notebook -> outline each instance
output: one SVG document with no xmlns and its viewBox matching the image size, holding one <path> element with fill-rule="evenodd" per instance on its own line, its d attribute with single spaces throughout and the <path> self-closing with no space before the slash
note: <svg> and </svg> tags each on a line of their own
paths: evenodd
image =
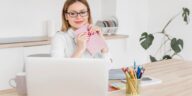
<svg viewBox="0 0 192 96">
<path fill-rule="evenodd" d="M 72 58 L 62 58 L 42 57 L 38 57 L 32 56 L 34 57 L 30 57 L 26 58 L 26 72 L 27 90 L 28 96 L 107 96 L 108 92 L 108 64 L 109 62 L 103 59 L 92 59 Z"/>
<path fill-rule="evenodd" d="M 162 80 L 149 76 L 143 76 L 141 80 L 141 86 L 146 86 L 158 84 L 162 83 Z M 127 80 L 123 80 L 121 81 L 125 83 L 126 81 Z"/>
<path fill-rule="evenodd" d="M 96 33 L 92 34 L 88 31 L 88 27 L 89 26 L 85 25 L 81 27 L 75 31 L 76 36 L 77 36 L 81 33 L 84 32 L 90 36 L 90 38 L 87 42 L 87 49 L 90 54 L 93 55 L 100 52 L 102 48 L 106 48 L 107 46 L 107 45 L 103 39 Z"/>
<path fill-rule="evenodd" d="M 122 69 L 113 69 L 109 70 L 109 80 L 122 80 L 126 78 L 124 72 L 123 73 Z"/>
<path fill-rule="evenodd" d="M 163 82 L 159 79 L 149 76 L 146 76 L 142 77 L 141 81 L 141 85 L 140 86 L 142 87 L 147 86 L 154 85 L 162 83 Z M 121 89 L 125 89 L 126 85 L 125 87 L 126 80 L 121 80 L 121 82 L 115 82 L 111 83 L 111 87 L 113 87 L 119 90 Z"/>
</svg>

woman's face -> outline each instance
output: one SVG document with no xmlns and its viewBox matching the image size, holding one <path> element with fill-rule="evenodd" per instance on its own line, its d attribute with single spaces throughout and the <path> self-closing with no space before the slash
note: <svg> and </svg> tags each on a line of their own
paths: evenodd
<svg viewBox="0 0 192 96">
<path fill-rule="evenodd" d="M 77 29 L 81 27 L 83 25 L 88 24 L 88 19 L 89 13 L 86 6 L 82 3 L 77 1 L 78 2 L 76 2 L 69 6 L 67 12 L 68 12 L 65 16 L 69 23 L 73 29 Z"/>
</svg>

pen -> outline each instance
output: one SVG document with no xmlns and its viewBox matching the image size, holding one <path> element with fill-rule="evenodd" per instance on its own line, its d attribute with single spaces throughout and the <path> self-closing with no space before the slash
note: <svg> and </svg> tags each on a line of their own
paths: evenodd
<svg viewBox="0 0 192 96">
<path fill-rule="evenodd" d="M 140 73 L 139 79 L 142 77 L 143 71 Z"/>
<path fill-rule="evenodd" d="M 136 63 L 134 59 L 134 69 L 136 72 Z"/>
<path fill-rule="evenodd" d="M 136 68 L 136 66 L 137 68 L 136 63 L 134 59 L 134 75 L 137 80 L 137 72 Z"/>
<path fill-rule="evenodd" d="M 144 67 L 140 65 L 136 68 L 130 67 L 123 67 L 122 70 L 125 74 L 127 79 L 141 79 L 142 75 L 144 74 L 145 68 L 142 68 Z M 134 65 L 135 67 L 135 62 Z M 135 70 L 134 71 L 134 69 L 135 69 Z M 137 69 L 137 70 L 136 71 L 136 69 Z"/>
<path fill-rule="evenodd" d="M 125 74 L 127 79 L 131 77 L 130 76 L 128 73 L 128 66 L 127 68 L 123 67 L 122 70 Z"/>
<path fill-rule="evenodd" d="M 141 71 L 141 70 L 139 66 L 138 66 L 137 71 L 136 75 L 137 73 L 137 77 L 138 79 Z"/>
<path fill-rule="evenodd" d="M 132 79 L 136 79 L 135 74 L 134 76 L 135 72 L 132 68 L 128 68 L 130 69 L 129 72 L 130 75 Z"/>
<path fill-rule="evenodd" d="M 141 65 L 140 72 L 140 73 L 138 77 L 139 77 L 139 80 L 141 78 L 145 70 Z"/>
</svg>

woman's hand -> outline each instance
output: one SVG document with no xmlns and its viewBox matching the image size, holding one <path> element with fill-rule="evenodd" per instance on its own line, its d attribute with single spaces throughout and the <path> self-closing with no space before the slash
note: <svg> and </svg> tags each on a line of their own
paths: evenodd
<svg viewBox="0 0 192 96">
<path fill-rule="evenodd" d="M 85 33 L 81 33 L 77 36 L 76 41 L 77 45 L 76 43 L 77 46 L 75 52 L 73 53 L 71 57 L 74 58 L 80 58 L 85 51 L 86 49 L 87 41 L 89 38 L 89 36 Z"/>
<path fill-rule="evenodd" d="M 95 26 L 89 25 L 88 27 L 88 31 L 92 33 L 90 34 L 95 34 L 95 33 L 99 35 L 102 39 L 104 39 L 103 32 L 100 30 L 102 29 L 97 26 Z"/>
<path fill-rule="evenodd" d="M 76 40 L 77 44 L 77 49 L 78 49 L 83 52 L 86 50 L 87 41 L 89 38 L 89 36 L 85 33 L 81 33 L 77 36 Z"/>
</svg>

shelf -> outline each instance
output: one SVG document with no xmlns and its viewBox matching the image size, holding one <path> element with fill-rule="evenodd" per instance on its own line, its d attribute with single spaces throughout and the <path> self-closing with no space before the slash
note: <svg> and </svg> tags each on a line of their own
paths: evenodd
<svg viewBox="0 0 192 96">
<path fill-rule="evenodd" d="M 125 35 L 115 34 L 113 35 L 104 35 L 104 36 L 106 40 L 115 39 L 124 39 L 128 38 L 128 35 Z"/>
<path fill-rule="evenodd" d="M 17 38 L 4 38 L 2 39 L 1 37 L 0 42 L 0 49 L 4 48 L 8 48 L 21 47 L 26 47 L 35 46 L 48 45 L 50 44 L 50 40 L 52 40 L 48 37 L 21 37 Z M 128 38 L 128 35 L 120 35 L 116 34 L 118 35 L 105 35 L 103 36 L 107 39 L 105 40 L 118 39 L 124 39 Z"/>
<path fill-rule="evenodd" d="M 50 38 L 41 36 L 42 37 L 26 37 L 12 38 L 6 38 L 0 39 L 0 48 L 7 48 L 22 47 L 27 47 L 34 46 L 49 45 L 50 43 Z"/>
</svg>

